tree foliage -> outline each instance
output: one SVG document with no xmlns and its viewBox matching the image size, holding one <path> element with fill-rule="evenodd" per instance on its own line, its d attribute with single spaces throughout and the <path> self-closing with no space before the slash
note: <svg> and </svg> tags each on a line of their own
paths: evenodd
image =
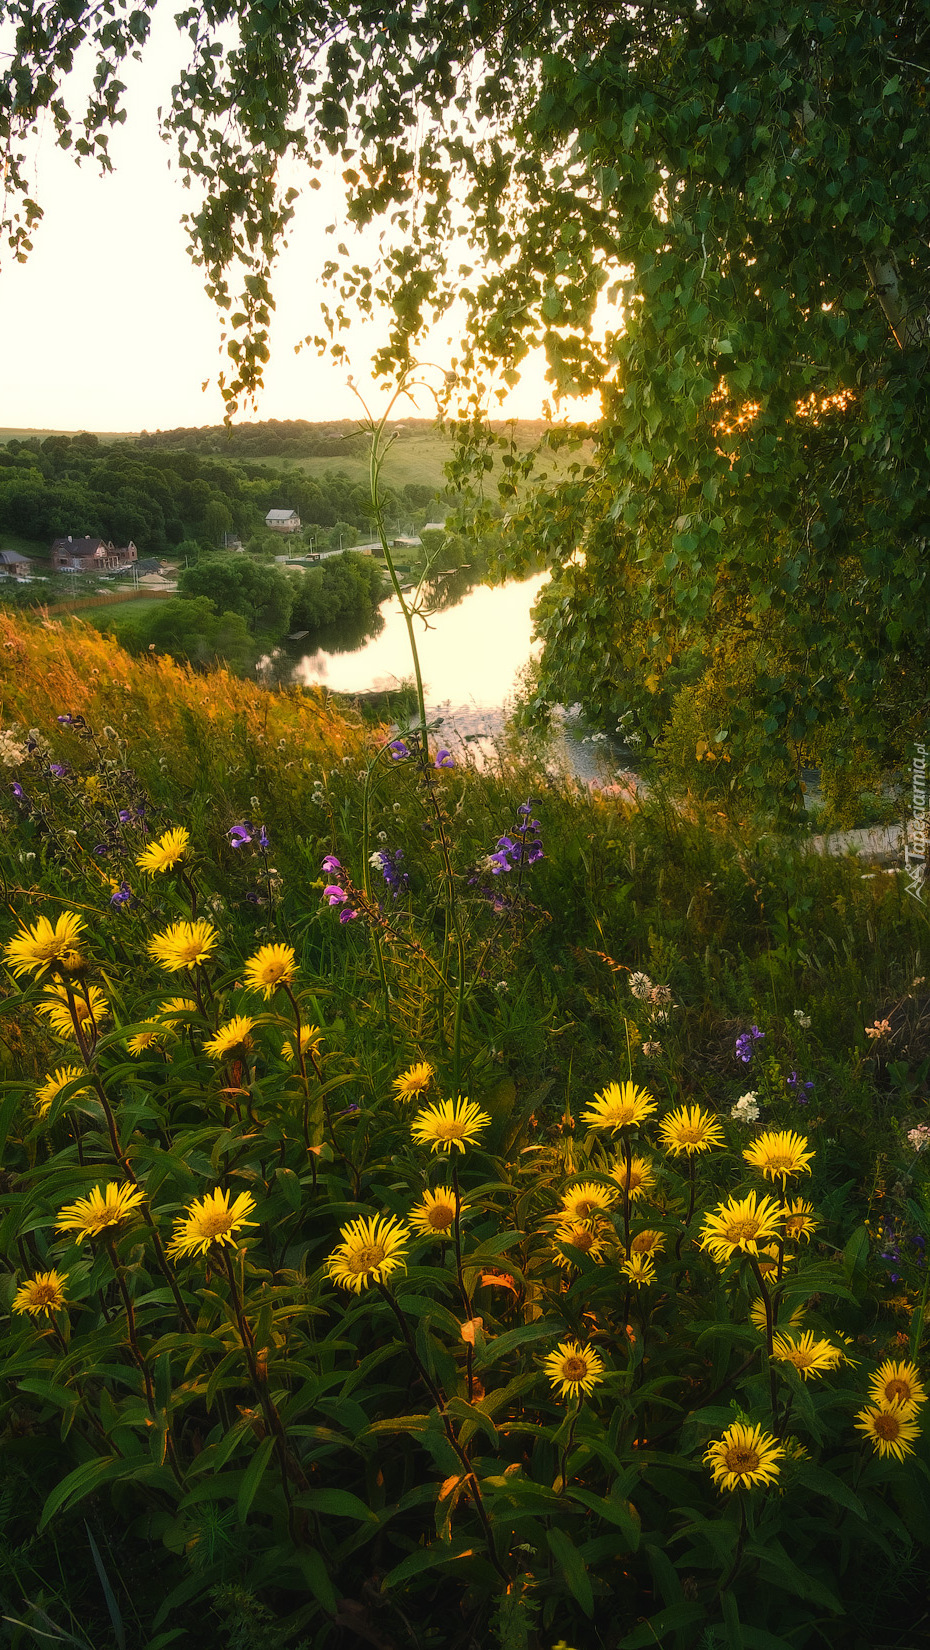
<svg viewBox="0 0 930 1650">
<path fill-rule="evenodd" d="M 362 266 L 341 242 L 331 264 L 336 296 L 326 316 L 335 349 L 353 311 L 388 304 L 394 321 L 380 367 L 405 371 L 423 325 L 461 298 L 468 320 L 449 403 L 471 423 L 485 404 L 490 369 L 511 381 L 530 347 L 543 345 L 557 390 L 600 392 L 604 409 L 596 455 L 525 514 L 530 543 L 547 548 L 555 581 L 543 615 L 542 701 L 576 688 L 605 721 L 634 712 L 647 735 L 663 726 L 658 707 L 685 655 L 712 657 L 718 633 L 742 641 L 753 667 L 732 680 L 732 714 L 700 736 L 752 785 L 836 743 L 851 724 L 872 751 L 891 757 L 925 714 L 930 612 L 926 597 L 928 445 L 926 375 L 930 131 L 927 15 L 924 0 L 879 0 L 866 11 L 835 0 L 694 0 L 652 5 L 441 5 L 238 3 L 184 13 L 193 53 L 166 119 L 186 176 L 202 194 L 187 220 L 213 296 L 230 314 L 228 408 L 258 383 L 267 350 L 271 265 L 294 207 L 282 157 L 341 157 L 353 221 L 386 224 L 379 266 Z M 150 7 L 57 8 L 21 0 L 0 9 L 18 22 L 17 50 L 5 77 L 8 174 L 14 190 L 28 181 L 23 135 L 48 104 L 63 142 L 105 158 L 106 134 L 120 103 L 119 61 L 145 44 Z M 90 39 L 100 59 L 95 94 L 77 126 L 63 96 L 77 44 Z M 28 203 L 13 242 L 24 255 L 36 209 Z"/>
</svg>

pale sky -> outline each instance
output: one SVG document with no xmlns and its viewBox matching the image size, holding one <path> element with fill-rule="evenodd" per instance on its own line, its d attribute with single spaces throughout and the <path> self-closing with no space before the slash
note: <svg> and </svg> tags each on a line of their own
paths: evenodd
<svg viewBox="0 0 930 1650">
<path fill-rule="evenodd" d="M 0 287 L 3 358 L 0 381 L 0 427 L 112 432 L 219 423 L 225 410 L 215 380 L 226 359 L 220 356 L 221 319 L 203 291 L 202 274 L 190 261 L 180 218 L 194 200 L 169 165 L 172 150 L 158 138 L 156 110 L 167 99 L 180 56 L 170 8 L 162 11 L 142 65 L 130 64 L 122 75 L 129 88 L 127 122 L 110 138 L 115 173 L 106 177 L 57 148 L 50 128 L 35 151 L 35 186 L 46 215 L 34 234 L 34 250 L 25 265 L 17 265 L 3 248 Z M 319 331 L 320 271 L 332 248 L 323 226 L 340 217 L 341 185 L 334 169 L 319 191 L 306 191 L 273 284 L 277 304 L 263 394 L 255 410 L 241 409 L 238 418 L 354 418 L 359 406 L 345 379 L 349 369 L 367 393 L 371 352 L 380 340 L 380 329 L 358 327 L 350 338 L 351 369 L 319 359 L 312 347 L 295 354 L 297 340 Z M 547 394 L 542 358 L 529 362 L 521 384 L 491 416 L 539 417 Z M 429 344 L 429 357 L 443 361 L 442 340 Z M 595 409 L 573 404 L 573 416 L 592 416 Z M 418 412 L 431 417 L 433 406 L 423 403 Z M 396 415 L 409 416 L 414 410 L 407 404 Z"/>
</svg>

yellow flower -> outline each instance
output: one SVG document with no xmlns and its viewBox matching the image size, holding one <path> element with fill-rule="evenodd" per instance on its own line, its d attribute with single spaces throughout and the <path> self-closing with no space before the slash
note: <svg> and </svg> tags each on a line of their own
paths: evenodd
<svg viewBox="0 0 930 1650">
<path fill-rule="evenodd" d="M 701 1239 L 701 1247 L 710 1251 L 717 1264 L 723 1264 L 739 1252 L 757 1256 L 760 1245 L 764 1246 L 780 1235 L 780 1211 L 778 1205 L 768 1197 L 758 1200 L 756 1192 L 750 1192 L 743 1200 L 732 1198 L 719 1205 L 715 1213 L 706 1216 Z"/>
<path fill-rule="evenodd" d="M 633 1235 L 631 1243 L 631 1250 L 633 1254 L 642 1254 L 648 1256 L 653 1256 L 661 1252 L 665 1246 L 665 1235 L 659 1231 L 651 1229 L 644 1229 Z"/>
<path fill-rule="evenodd" d="M 604 1254 L 604 1246 L 597 1231 L 589 1225 L 581 1223 L 570 1223 L 556 1228 L 552 1240 L 554 1244 L 565 1245 L 580 1251 L 599 1263 Z M 566 1270 L 573 1265 L 572 1260 L 557 1250 L 554 1256 L 555 1263 Z"/>
<path fill-rule="evenodd" d="M 565 1222 L 581 1222 L 608 1210 L 617 1200 L 617 1192 L 611 1188 L 603 1187 L 593 1182 L 582 1182 L 570 1188 L 562 1197 L 561 1209 L 552 1218 Z"/>
<path fill-rule="evenodd" d="M 138 1056 L 152 1048 L 162 1050 L 165 1046 L 166 1040 L 173 1035 L 162 1025 L 148 1025 L 144 1029 L 127 1040 L 127 1049 L 134 1057 Z"/>
<path fill-rule="evenodd" d="M 405 1264 L 405 1248 L 410 1236 L 409 1229 L 394 1216 L 358 1218 L 340 1229 L 341 1240 L 326 1263 L 326 1269 L 333 1282 L 357 1293 L 374 1283 L 383 1283 L 391 1274 Z"/>
<path fill-rule="evenodd" d="M 150 942 L 147 948 L 149 953 L 166 971 L 175 972 L 206 962 L 218 943 L 217 931 L 207 921 L 199 919 L 192 922 L 178 922 Z"/>
<path fill-rule="evenodd" d="M 249 988 L 262 991 L 265 998 L 269 1000 L 280 985 L 290 984 L 297 975 L 297 967 L 294 949 L 284 944 L 270 944 L 262 947 L 246 964 L 243 977 L 245 983 Z"/>
<path fill-rule="evenodd" d="M 219 1061 L 234 1053 L 242 1053 L 251 1049 L 252 1045 L 250 1034 L 256 1023 L 254 1019 L 238 1015 L 219 1028 L 213 1038 L 203 1044 L 203 1050 L 209 1057 Z"/>
<path fill-rule="evenodd" d="M 615 1180 L 622 1190 L 626 1189 L 631 1200 L 648 1196 L 655 1188 L 655 1176 L 647 1159 L 633 1155 L 630 1161 L 628 1174 L 625 1162 L 618 1163 L 611 1172 L 611 1178 Z"/>
<path fill-rule="evenodd" d="M 241 1227 L 252 1227 L 259 1224 L 249 1218 L 255 1210 L 254 1198 L 248 1193 L 239 1193 L 231 1207 L 229 1202 L 230 1194 L 229 1190 L 216 1190 L 193 1202 L 184 1216 L 175 1222 L 173 1236 L 167 1250 L 170 1257 L 175 1259 L 199 1253 L 205 1256 L 212 1245 L 234 1244 Z"/>
<path fill-rule="evenodd" d="M 12 1302 L 12 1311 L 38 1316 L 44 1314 L 51 1317 L 54 1312 L 65 1306 L 65 1288 L 69 1275 L 52 1270 L 37 1275 L 20 1287 Z"/>
<path fill-rule="evenodd" d="M 169 1019 L 190 1015 L 200 1015 L 200 1010 L 197 1003 L 194 999 L 183 997 L 172 997 L 163 1002 L 157 1011 L 160 1018 Z"/>
<path fill-rule="evenodd" d="M 858 1412 L 855 1424 L 869 1439 L 880 1456 L 893 1455 L 902 1462 L 906 1455 L 914 1453 L 913 1442 L 919 1435 L 919 1428 L 913 1419 L 914 1411 L 895 1405 L 888 1407 L 870 1407 Z"/>
<path fill-rule="evenodd" d="M 543 1369 L 553 1388 L 564 1398 L 573 1398 L 582 1394 L 588 1395 L 603 1379 L 604 1365 L 599 1355 L 588 1346 L 583 1347 L 575 1341 L 567 1341 L 558 1345 L 555 1351 L 543 1360 Z"/>
<path fill-rule="evenodd" d="M 190 837 L 186 828 L 180 827 L 165 832 L 159 839 L 148 846 L 136 859 L 136 863 L 139 868 L 151 875 L 173 868 L 186 854 L 190 846 Z"/>
<path fill-rule="evenodd" d="M 757 1138 L 750 1147 L 743 1152 L 744 1159 L 765 1178 L 784 1181 L 790 1176 L 801 1173 L 810 1173 L 810 1162 L 814 1154 L 807 1150 L 807 1139 L 790 1131 L 766 1131 Z"/>
<path fill-rule="evenodd" d="M 432 1151 L 450 1152 L 454 1149 L 464 1152 L 466 1145 L 474 1144 L 480 1131 L 490 1124 L 491 1117 L 466 1097 L 460 1097 L 455 1101 L 442 1101 L 419 1112 L 413 1122 L 411 1131 L 414 1140 L 420 1144 L 430 1144 Z"/>
<path fill-rule="evenodd" d="M 305 1055 L 316 1055 L 319 1051 L 323 1038 L 323 1033 L 318 1025 L 301 1026 L 299 1043 L 301 1052 Z M 283 1045 L 282 1050 L 283 1057 L 291 1063 L 297 1063 L 297 1057 L 294 1046 L 290 1040 L 286 1040 Z"/>
<path fill-rule="evenodd" d="M 759 1250 L 757 1257 L 758 1269 L 763 1278 L 768 1278 L 777 1273 L 778 1265 L 778 1247 L 771 1244 Z"/>
<path fill-rule="evenodd" d="M 99 988 L 95 986 L 72 992 L 73 1009 L 69 1004 L 67 991 L 63 985 L 57 983 L 49 988 L 44 996 L 36 1005 L 37 1009 L 47 1017 L 53 1030 L 62 1039 L 76 1040 L 75 1017 L 79 1023 L 84 1036 L 90 1039 L 96 1037 L 101 1023 L 107 1016 L 109 1011 L 107 1002 Z"/>
<path fill-rule="evenodd" d="M 760 1426 L 751 1427 L 744 1423 L 736 1422 L 727 1429 L 721 1439 L 711 1444 L 705 1452 L 703 1459 L 711 1469 L 713 1480 L 722 1489 L 731 1490 L 748 1485 L 771 1483 L 778 1477 L 780 1459 L 785 1455 L 785 1451 L 772 1435 L 763 1432 Z"/>
<path fill-rule="evenodd" d="M 596 1094 L 591 1108 L 582 1114 L 582 1121 L 595 1128 L 604 1128 L 616 1131 L 628 1126 L 637 1125 L 657 1109 L 657 1103 L 648 1092 L 628 1081 L 622 1084 L 610 1083 L 601 1094 Z"/>
<path fill-rule="evenodd" d="M 419 1062 L 411 1066 L 396 1079 L 392 1084 L 397 1100 L 405 1100 L 418 1097 L 427 1090 L 435 1073 L 433 1066 L 426 1062 Z"/>
<path fill-rule="evenodd" d="M 56 1225 L 60 1232 L 74 1230 L 80 1238 L 97 1236 L 109 1228 L 122 1224 L 144 1201 L 144 1192 L 130 1184 L 109 1183 L 102 1193 L 99 1186 L 94 1188 L 88 1197 L 79 1199 L 61 1210 Z"/>
<path fill-rule="evenodd" d="M 411 1212 L 409 1218 L 413 1229 L 422 1235 L 443 1238 L 451 1237 L 455 1216 L 455 1193 L 451 1188 L 441 1187 L 433 1191 L 427 1190 L 421 1201 Z"/>
<path fill-rule="evenodd" d="M 62 1066 L 48 1076 L 45 1083 L 36 1093 L 36 1112 L 40 1118 L 48 1115 L 54 1102 L 64 1087 L 75 1079 L 87 1076 L 81 1067 Z M 75 1095 L 86 1091 L 86 1084 L 84 1089 L 75 1091 Z"/>
<path fill-rule="evenodd" d="M 797 1198 L 785 1206 L 783 1214 L 786 1239 L 795 1242 L 808 1242 L 818 1223 L 812 1204 L 801 1198 Z"/>
<path fill-rule="evenodd" d="M 895 1362 L 887 1359 L 869 1380 L 869 1394 L 874 1403 L 882 1407 L 899 1406 L 903 1412 L 913 1413 L 926 1402 L 926 1392 L 920 1380 L 916 1366 L 910 1361 Z"/>
<path fill-rule="evenodd" d="M 757 1296 L 753 1301 L 749 1310 L 750 1323 L 763 1335 L 767 1333 L 767 1322 L 765 1304 L 761 1296 Z M 798 1328 L 803 1322 L 805 1309 L 803 1305 L 794 1309 L 783 1328 L 792 1329 Z"/>
<path fill-rule="evenodd" d="M 797 1339 L 779 1332 L 773 1338 L 773 1356 L 778 1360 L 792 1363 L 805 1380 L 834 1368 L 842 1361 L 842 1355 L 826 1338 L 816 1338 L 812 1331 L 806 1331 Z"/>
<path fill-rule="evenodd" d="M 683 1106 L 665 1117 L 660 1124 L 659 1133 L 663 1146 L 674 1155 L 685 1154 L 689 1156 L 724 1145 L 724 1136 L 720 1125 L 712 1115 L 697 1106 L 689 1107 Z"/>
<path fill-rule="evenodd" d="M 25 927 L 5 946 L 4 956 L 16 978 L 29 973 L 39 974 L 57 961 L 72 970 L 83 961 L 78 950 L 78 938 L 85 925 L 82 918 L 71 912 L 63 912 L 53 925 L 47 917 L 40 917 L 30 929 Z"/>
<path fill-rule="evenodd" d="M 628 1259 L 622 1261 L 620 1268 L 621 1274 L 631 1282 L 640 1287 L 654 1283 L 657 1279 L 654 1264 L 651 1255 L 634 1251 Z"/>
</svg>

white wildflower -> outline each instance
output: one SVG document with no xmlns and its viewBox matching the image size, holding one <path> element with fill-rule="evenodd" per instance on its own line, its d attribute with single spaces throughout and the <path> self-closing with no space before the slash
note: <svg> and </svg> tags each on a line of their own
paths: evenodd
<svg viewBox="0 0 930 1650">
<path fill-rule="evenodd" d="M 753 1091 L 749 1091 L 738 1099 L 731 1109 L 731 1115 L 740 1122 L 756 1122 L 760 1115 L 760 1108 L 758 1103 L 757 1094 Z"/>
<path fill-rule="evenodd" d="M 915 1152 L 920 1152 L 930 1144 L 930 1125 L 922 1124 L 908 1131 L 907 1138 Z"/>
<path fill-rule="evenodd" d="M 644 1001 L 650 999 L 654 987 L 652 982 L 646 974 L 641 972 L 637 972 L 630 975 L 630 986 L 631 994 L 639 1000 Z"/>
<path fill-rule="evenodd" d="M 797 1009 L 793 1011 L 793 1017 L 802 1029 L 809 1029 L 811 1026 L 811 1018 L 802 1009 Z"/>
</svg>

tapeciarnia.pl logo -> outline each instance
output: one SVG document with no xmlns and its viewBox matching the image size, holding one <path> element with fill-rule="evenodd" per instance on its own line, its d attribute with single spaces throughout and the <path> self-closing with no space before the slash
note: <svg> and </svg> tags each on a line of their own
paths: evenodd
<svg viewBox="0 0 930 1650">
<path fill-rule="evenodd" d="M 924 904 L 925 879 L 930 841 L 930 816 L 927 805 L 927 747 L 925 743 L 917 743 L 912 761 L 912 818 L 906 833 L 904 846 L 905 870 L 908 880 L 906 892 Z"/>
</svg>

